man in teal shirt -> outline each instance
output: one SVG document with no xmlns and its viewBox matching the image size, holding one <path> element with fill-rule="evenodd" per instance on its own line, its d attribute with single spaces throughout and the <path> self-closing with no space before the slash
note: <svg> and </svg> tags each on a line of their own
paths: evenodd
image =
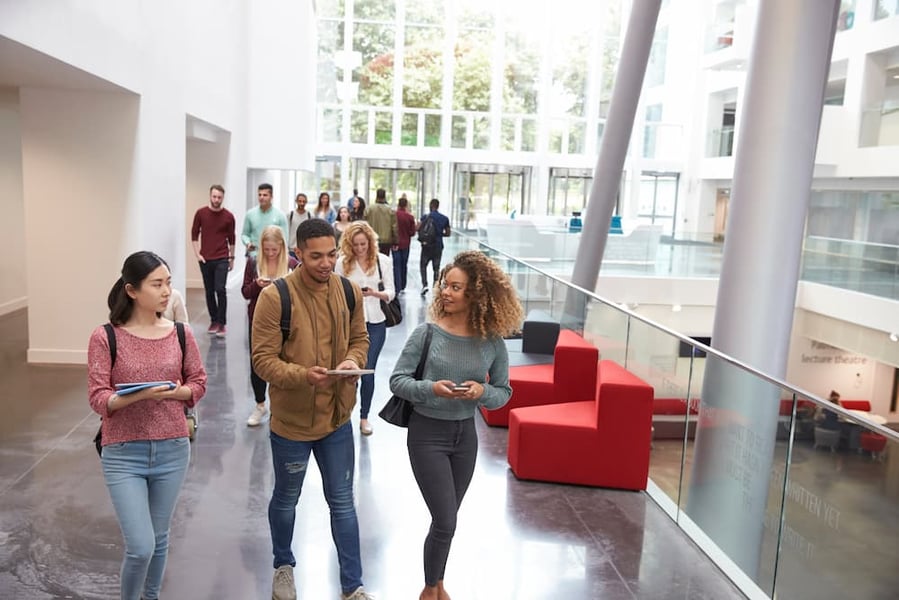
<svg viewBox="0 0 899 600">
<path fill-rule="evenodd" d="M 280 227 L 284 234 L 285 240 L 289 239 L 286 216 L 280 210 L 272 206 L 273 188 L 271 184 L 264 183 L 259 185 L 257 190 L 258 206 L 251 209 L 246 214 L 241 236 L 241 240 L 246 247 L 246 256 L 256 256 L 257 244 L 262 232 L 267 226 L 276 225 Z"/>
</svg>

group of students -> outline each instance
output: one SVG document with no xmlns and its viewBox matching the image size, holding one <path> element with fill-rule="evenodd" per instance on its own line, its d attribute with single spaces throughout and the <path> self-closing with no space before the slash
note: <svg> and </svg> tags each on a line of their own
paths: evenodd
<svg viewBox="0 0 899 600">
<path fill-rule="evenodd" d="M 243 282 L 251 301 L 251 361 L 257 381 L 271 386 L 270 440 L 275 479 L 268 511 L 274 559 L 273 600 L 296 599 L 293 569 L 297 565 L 291 547 L 298 500 L 310 455 L 314 455 L 321 474 L 339 566 L 342 599 L 353 600 L 372 598 L 363 585 L 359 533 L 353 493 L 355 450 L 351 419 L 355 404 L 358 369 L 375 366 L 385 336 L 380 301 L 392 298 L 391 264 L 376 250 L 377 238 L 368 223 L 358 220 L 343 232 L 339 251 L 334 228 L 324 220 L 311 219 L 297 226 L 294 269 L 285 253 L 284 236 L 276 227 L 260 239 L 261 254 L 253 277 Z M 173 323 L 162 316 L 171 296 L 171 275 L 164 261 L 148 251 L 129 256 L 109 296 L 110 322 L 114 325 L 120 355 L 113 367 L 103 326 L 94 330 L 89 344 L 90 404 L 103 418 L 102 469 L 126 543 L 120 581 L 122 599 L 158 599 L 168 547 L 168 531 L 177 496 L 185 475 L 190 453 L 183 408 L 195 405 L 205 392 L 206 376 L 195 340 L 188 327 L 183 358 Z M 458 511 L 473 475 L 478 450 L 474 417 L 478 404 L 496 409 L 510 398 L 508 358 L 503 337 L 519 329 L 523 311 L 507 274 L 479 251 L 460 252 L 435 278 L 435 293 L 429 308 L 429 321 L 411 332 L 390 378 L 390 390 L 413 403 L 406 439 L 411 469 L 433 520 L 424 541 L 424 584 L 421 600 L 450 600 L 443 581 Z M 284 279 L 292 305 L 288 337 L 282 335 L 280 294 L 270 284 L 277 276 Z M 126 396 L 116 394 L 116 383 L 173 381 Z M 362 382 L 361 417 L 367 421 L 374 378 Z M 340 273 L 350 279 L 351 301 Z M 416 379 L 416 367 L 423 360 L 422 376 Z"/>
</svg>

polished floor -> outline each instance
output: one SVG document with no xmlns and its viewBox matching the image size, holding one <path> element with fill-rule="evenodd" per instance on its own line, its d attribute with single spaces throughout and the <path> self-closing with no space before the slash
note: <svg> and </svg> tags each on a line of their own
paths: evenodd
<svg viewBox="0 0 899 600">
<path fill-rule="evenodd" d="M 505 459 L 506 430 L 488 428 L 477 418 L 481 446 L 476 474 L 463 506 L 446 574 L 446 587 L 455 600 L 694 598 L 722 599 L 743 597 L 728 580 L 677 528 L 646 494 L 521 481 L 511 474 Z M 87 405 L 85 368 L 25 364 L 27 315 L 21 311 L 0 318 L 0 372 L 4 390 L 0 431 L 0 599 L 116 599 L 122 540 L 91 441 L 99 420 Z M 189 474 L 176 511 L 163 597 L 169 599 L 249 600 L 270 598 L 272 567 L 266 508 L 273 481 L 267 424 L 249 429 L 244 422 L 251 408 L 244 309 L 237 290 L 230 290 L 229 333 L 225 340 L 198 334 L 209 376 L 208 393 L 199 406 L 200 421 Z M 422 586 L 421 545 L 430 520 L 409 468 L 403 431 L 375 419 L 373 437 L 357 436 L 356 488 L 366 586 L 380 600 L 414 600 Z M 305 600 L 338 599 L 337 566 L 318 472 L 311 469 L 300 501 L 294 541 L 298 595 Z M 375 408 L 390 396 L 385 383 L 408 331 L 423 319 L 423 304 L 416 285 L 404 297 L 405 323 L 390 331 L 379 366 Z M 191 289 L 187 300 L 195 331 L 204 332 L 208 323 L 200 292 Z"/>
</svg>

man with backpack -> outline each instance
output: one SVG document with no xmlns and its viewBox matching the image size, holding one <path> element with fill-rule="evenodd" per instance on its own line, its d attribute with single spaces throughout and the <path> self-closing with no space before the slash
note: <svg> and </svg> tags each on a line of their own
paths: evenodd
<svg viewBox="0 0 899 600">
<path fill-rule="evenodd" d="M 418 239 L 421 245 L 420 270 L 423 287 L 421 293 L 422 297 L 426 296 L 429 289 L 427 277 L 427 270 L 428 262 L 432 264 L 434 285 L 436 285 L 440 270 L 442 254 L 444 246 L 442 237 L 447 237 L 451 234 L 449 218 L 439 212 L 439 200 L 435 198 L 431 200 L 429 205 L 430 213 L 422 218 L 418 228 Z"/>
<path fill-rule="evenodd" d="M 342 596 L 343 600 L 366 600 L 372 597 L 363 589 L 359 530 L 353 492 L 355 456 L 353 431 L 350 420 L 355 405 L 358 370 L 366 364 L 369 343 L 360 289 L 333 272 L 337 258 L 334 228 L 326 220 L 312 219 L 300 224 L 297 230 L 297 255 L 302 265 L 283 278 L 289 297 L 289 309 L 284 311 L 278 285 L 267 286 L 258 297 L 252 325 L 252 361 L 257 374 L 270 384 L 269 394 L 271 402 L 270 439 L 275 478 L 274 487 L 268 509 L 275 568 L 272 596 L 273 600 L 296 600 L 297 596 L 293 573 L 296 560 L 291 548 L 298 501 L 311 453 L 316 458 L 330 512 L 331 532 L 337 551 Z"/>
</svg>

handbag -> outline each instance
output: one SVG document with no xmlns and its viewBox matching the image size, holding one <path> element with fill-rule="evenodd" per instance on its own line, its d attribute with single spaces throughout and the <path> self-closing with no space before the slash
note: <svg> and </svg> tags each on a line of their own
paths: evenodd
<svg viewBox="0 0 899 600">
<path fill-rule="evenodd" d="M 379 413 L 379 417 L 392 424 L 401 427 L 407 427 L 413 408 L 412 403 L 405 399 L 393 394 Z M 432 334 L 431 324 L 428 324 L 421 356 L 413 376 L 417 380 L 421 379 L 429 350 Z"/>
<path fill-rule="evenodd" d="M 392 327 L 401 323 L 403 317 L 402 312 L 402 308 L 397 297 L 395 297 L 389 302 L 380 299 L 380 307 L 385 316 L 386 327 Z M 384 291 L 383 277 L 380 265 L 380 260 L 378 260 L 378 268 L 379 276 L 378 291 Z"/>
</svg>

